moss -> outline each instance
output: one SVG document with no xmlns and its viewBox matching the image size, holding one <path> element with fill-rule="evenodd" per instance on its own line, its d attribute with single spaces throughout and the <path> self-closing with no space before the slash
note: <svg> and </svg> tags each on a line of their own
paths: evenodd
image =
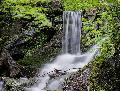
<svg viewBox="0 0 120 91">
<path fill-rule="evenodd" d="M 4 77 L 2 78 L 5 84 L 3 85 L 5 85 L 4 88 L 5 86 L 4 90 L 7 91 L 27 91 L 25 90 L 28 86 L 29 87 L 35 83 L 36 82 L 35 78 L 28 78 L 30 79 L 24 78 L 17 79 L 6 77 Z"/>
<path fill-rule="evenodd" d="M 120 34 L 118 25 L 119 21 L 120 23 L 118 15 L 120 10 L 118 0 L 116 0 L 110 4 L 109 2 L 105 1 L 93 3 L 96 0 L 94 0 L 91 4 L 89 0 L 83 1 L 79 0 L 74 3 L 72 1 L 68 0 L 64 0 L 65 9 L 68 10 L 79 10 L 83 11 L 83 18 L 82 20 L 83 24 L 81 42 L 82 40 L 82 51 L 84 52 L 88 50 L 90 46 L 94 45 L 96 44 L 100 46 L 100 56 L 98 57 L 92 62 L 91 67 L 90 86 L 90 91 L 98 91 L 102 90 L 109 91 L 114 91 L 119 90 L 119 87 L 115 84 L 119 84 L 119 67 L 119 56 L 120 38 L 119 34 Z M 80 1 L 82 5 L 80 7 Z M 85 3 L 86 5 L 86 6 L 84 5 Z"/>
<path fill-rule="evenodd" d="M 42 45 L 44 46 L 40 47 L 39 47 L 35 49 L 31 50 L 30 49 L 30 54 L 25 56 L 24 59 L 18 61 L 19 64 L 26 66 L 34 66 L 35 67 L 36 65 L 36 68 L 41 66 L 43 64 L 50 61 L 52 57 L 53 58 L 56 58 L 54 57 L 58 55 L 59 52 L 60 54 L 61 48 L 62 33 L 60 27 L 59 28 L 59 29 L 50 41 L 51 42 L 48 42 Z"/>
</svg>

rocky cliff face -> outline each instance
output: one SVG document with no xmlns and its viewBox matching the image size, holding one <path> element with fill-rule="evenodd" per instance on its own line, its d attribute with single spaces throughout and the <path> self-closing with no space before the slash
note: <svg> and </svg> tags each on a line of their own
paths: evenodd
<svg viewBox="0 0 120 91">
<path fill-rule="evenodd" d="M 11 6 L 9 6 L 9 10 L 4 11 L 4 10 L 0 12 L 1 16 L 0 19 L 0 55 L 1 53 L 0 60 L 0 69 L 2 70 L 0 74 L 0 76 L 8 76 L 13 77 L 18 74 L 19 74 L 19 78 L 21 75 L 22 74 L 20 71 L 27 68 L 36 68 L 38 67 L 47 60 L 57 53 L 57 47 L 59 51 L 59 49 L 61 46 L 60 42 L 59 44 L 57 38 L 53 37 L 54 36 L 58 35 L 60 34 L 56 32 L 59 31 L 61 24 L 61 19 L 63 8 L 61 4 L 60 0 L 54 0 L 47 2 L 47 0 L 42 2 L 43 1 L 36 2 L 36 1 L 32 3 L 34 7 L 41 9 L 42 8 L 43 9 L 42 13 L 44 13 L 45 17 L 44 16 L 39 18 L 42 18 L 42 19 L 39 22 L 42 22 L 42 20 L 44 18 L 44 19 L 50 21 L 48 22 L 52 24 L 51 26 L 47 25 L 46 24 L 39 28 L 37 27 L 42 25 L 42 23 L 36 24 L 38 25 L 32 24 L 35 18 L 36 17 L 30 16 L 31 18 L 29 19 L 25 18 L 25 17 L 17 19 L 12 17 L 13 12 L 11 11 L 14 10 L 14 6 L 12 10 L 11 8 L 13 1 L 9 2 L 10 5 L 11 3 Z M 1 7 L 2 9 L 5 5 L 7 8 L 7 1 L 2 1 L 0 8 Z M 15 70 L 16 68 L 16 73 L 12 74 L 12 69 L 14 73 Z M 19 3 L 18 1 L 17 4 L 21 5 L 20 1 Z M 17 7 L 15 3 L 15 7 Z M 39 13 L 40 16 L 41 14 L 39 11 L 40 15 Z M 23 8 L 25 8 L 24 5 Z M 46 9 L 46 11 L 43 10 Z M 22 75 L 23 77 L 24 75 L 24 74 Z M 55 52 L 56 50 L 56 53 L 53 52 Z"/>
</svg>

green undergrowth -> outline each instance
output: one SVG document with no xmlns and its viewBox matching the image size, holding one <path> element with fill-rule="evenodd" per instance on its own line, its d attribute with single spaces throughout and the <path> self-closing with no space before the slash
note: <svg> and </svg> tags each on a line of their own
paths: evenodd
<svg viewBox="0 0 120 91">
<path fill-rule="evenodd" d="M 111 59 L 114 64 L 118 63 L 114 60 L 116 60 L 116 54 L 119 55 L 120 42 L 119 44 L 120 37 L 119 34 L 120 34 L 119 29 L 119 22 L 120 24 L 119 17 L 119 13 L 120 7 L 119 9 L 120 4 L 118 0 L 113 1 L 111 0 L 106 0 L 99 2 L 101 1 L 93 0 L 83 0 L 85 1 L 79 0 L 73 1 L 67 0 L 63 0 L 64 2 L 64 6 L 65 10 L 74 11 L 80 11 L 84 14 L 81 15 L 83 16 L 82 21 L 83 25 L 82 30 L 81 43 L 83 47 L 82 51 L 84 52 L 86 51 L 92 46 L 96 44 L 99 45 L 100 49 L 99 50 L 100 54 L 92 63 L 91 67 L 90 86 L 90 91 L 112 91 L 115 89 L 118 89 L 117 86 L 115 88 L 112 84 L 108 84 L 111 83 L 107 80 L 111 80 L 113 82 L 119 83 L 119 81 L 114 80 L 114 81 L 109 78 L 101 73 L 102 72 L 109 73 L 105 75 L 111 75 L 112 73 L 106 71 L 109 71 L 108 68 L 111 69 L 117 70 L 114 66 L 109 63 L 112 61 L 106 61 L 110 59 Z M 115 75 L 118 73 L 116 73 L 113 75 L 114 79 L 118 79 L 120 78 Z M 100 69 L 103 65 L 104 69 Z M 101 80 L 105 77 L 106 79 L 103 80 Z M 104 67 L 105 63 L 107 65 Z M 104 81 L 105 80 L 105 82 L 100 82 L 103 81 Z"/>
</svg>

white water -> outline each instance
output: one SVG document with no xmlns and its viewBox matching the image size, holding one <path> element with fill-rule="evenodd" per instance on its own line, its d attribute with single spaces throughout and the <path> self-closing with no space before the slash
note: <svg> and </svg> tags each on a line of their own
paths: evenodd
<svg viewBox="0 0 120 91">
<path fill-rule="evenodd" d="M 92 60 L 96 55 L 98 51 L 98 46 L 93 46 L 87 53 L 83 54 L 80 53 L 80 43 L 81 25 L 82 25 L 81 20 L 81 13 L 79 12 L 73 12 L 67 11 L 69 12 L 64 12 L 63 17 L 63 33 L 64 31 L 63 43 L 62 48 L 63 54 L 60 55 L 56 57 L 56 59 L 51 63 L 45 64 L 43 68 L 42 67 L 38 77 L 36 78 L 40 81 L 38 83 L 31 88 L 28 88 L 25 90 L 30 91 L 46 91 L 46 89 L 53 90 L 61 89 L 62 88 L 62 84 L 64 80 L 64 78 L 69 76 L 70 74 L 79 70 L 79 68 L 82 68 Z M 50 75 L 56 74 L 56 69 L 59 70 L 60 73 L 65 73 L 65 74 L 53 79 L 51 79 Z"/>
<path fill-rule="evenodd" d="M 4 91 L 3 86 L 3 82 L 1 80 L 0 82 L 0 91 Z"/>
<path fill-rule="evenodd" d="M 35 86 L 27 90 L 30 91 L 46 91 L 45 89 L 55 90 L 57 89 L 61 89 L 62 85 L 62 81 L 63 82 L 65 77 L 68 77 L 66 76 L 64 77 L 60 76 L 62 77 L 58 79 L 54 79 L 50 81 L 50 77 L 49 77 L 48 73 L 50 74 L 54 73 L 54 70 L 57 69 L 61 70 L 61 72 L 67 71 L 67 74 L 78 71 L 80 67 L 81 68 L 82 68 L 87 64 L 94 58 L 95 54 L 97 54 L 98 50 L 98 47 L 97 46 L 93 46 L 90 51 L 82 55 L 66 54 L 59 55 L 54 62 L 47 64 L 43 67 L 39 74 L 40 74 L 39 78 L 40 82 L 41 83 L 39 83 Z M 49 73 L 50 72 L 52 73 Z"/>
<path fill-rule="evenodd" d="M 62 49 L 63 53 L 69 53 L 73 54 L 80 53 L 80 37 L 82 24 L 81 19 L 81 12 L 77 12 L 65 11 L 63 14 L 63 34 L 64 34 L 63 38 L 63 42 Z"/>
</svg>

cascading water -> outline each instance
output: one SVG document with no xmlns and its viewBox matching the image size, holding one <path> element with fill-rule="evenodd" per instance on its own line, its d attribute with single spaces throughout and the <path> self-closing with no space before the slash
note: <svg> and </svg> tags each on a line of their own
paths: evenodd
<svg viewBox="0 0 120 91">
<path fill-rule="evenodd" d="M 63 53 L 69 53 L 73 54 L 80 53 L 80 37 L 82 24 L 81 19 L 81 12 L 76 12 L 66 11 L 68 12 L 64 12 L 63 15 L 63 33 L 64 31 L 63 35 L 64 34 L 63 38 L 63 42 L 62 49 Z"/>
<path fill-rule="evenodd" d="M 1 82 L 0 80 L 0 91 L 4 91 L 3 84 L 2 80 Z"/>
<path fill-rule="evenodd" d="M 52 63 L 45 64 L 45 65 L 41 70 L 38 77 L 39 81 L 37 85 L 32 87 L 33 88 L 28 88 L 25 90 L 30 91 L 46 91 L 46 89 L 53 90 L 61 89 L 62 87 L 62 83 L 64 80 L 64 78 L 69 76 L 71 72 L 72 73 L 75 72 L 79 70 L 79 68 L 83 68 L 84 66 L 90 62 L 95 55 L 98 50 L 98 48 L 97 46 L 93 46 L 87 53 L 83 54 L 80 53 L 80 43 L 81 25 L 82 25 L 81 18 L 81 14 L 80 12 L 76 12 L 68 11 L 63 13 L 63 30 L 64 34 L 63 41 L 62 49 L 63 53 L 56 58 Z M 57 79 L 58 78 L 60 79 Z"/>
</svg>

